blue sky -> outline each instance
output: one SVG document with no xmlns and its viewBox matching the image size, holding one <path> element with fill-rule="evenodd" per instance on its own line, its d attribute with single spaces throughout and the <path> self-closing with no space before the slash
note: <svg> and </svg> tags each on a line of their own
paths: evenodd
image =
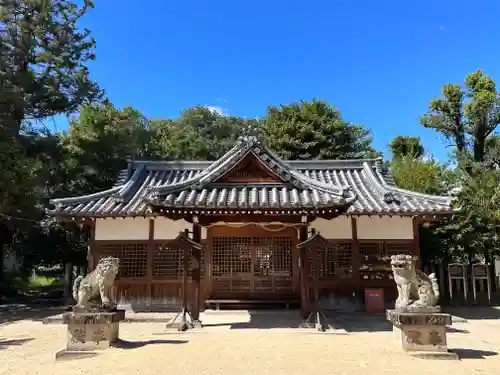
<svg viewBox="0 0 500 375">
<path fill-rule="evenodd" d="M 197 104 L 219 107 L 229 114 L 252 117 L 263 115 L 267 106 L 315 97 L 327 100 L 340 109 L 347 120 L 363 124 L 373 131 L 375 148 L 386 152 L 388 142 L 396 135 L 420 135 L 428 151 L 444 161 L 448 151 L 435 131 L 423 129 L 417 119 L 426 111 L 429 100 L 439 95 L 443 83 L 461 83 L 467 74 L 480 67 L 500 82 L 500 65 L 498 48 L 500 1 L 494 0 L 437 0 L 403 1 L 271 0 L 192 0 L 102 1 L 85 17 L 84 25 L 92 30 L 97 42 L 97 59 L 91 66 L 92 77 L 98 81 L 116 106 L 133 106 L 149 117 L 175 117 L 183 108 Z"/>
</svg>

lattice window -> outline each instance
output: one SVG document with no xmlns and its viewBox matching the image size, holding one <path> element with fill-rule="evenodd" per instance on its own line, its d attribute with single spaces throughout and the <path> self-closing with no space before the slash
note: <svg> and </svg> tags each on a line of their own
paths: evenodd
<svg viewBox="0 0 500 375">
<path fill-rule="evenodd" d="M 352 277 L 352 243 L 332 243 L 331 246 L 316 249 L 316 251 L 312 250 L 309 253 L 309 258 L 310 276 L 314 277 L 313 254 L 316 253 L 318 264 L 318 278 L 347 278 Z"/>
<path fill-rule="evenodd" d="M 116 278 L 140 278 L 148 276 L 147 275 L 148 248 L 146 243 L 140 244 L 129 243 L 125 244 L 116 243 L 114 244 L 99 244 L 99 250 L 100 258 L 111 256 L 119 258 L 120 260 L 119 272 Z"/>
<path fill-rule="evenodd" d="M 235 237 L 219 236 L 213 238 L 212 247 L 212 276 L 234 276 L 243 273 L 250 273 L 252 269 L 252 237 Z"/>
<path fill-rule="evenodd" d="M 255 249 L 254 276 L 292 276 L 292 238 L 288 236 L 269 236 L 267 237 L 255 237 L 253 241 Z"/>
<path fill-rule="evenodd" d="M 252 274 L 255 276 L 292 276 L 292 238 L 288 236 L 246 237 L 225 237 L 214 237 L 212 244 L 212 276 L 236 276 L 239 274 Z"/>
<path fill-rule="evenodd" d="M 157 244 L 153 256 L 153 269 L 152 274 L 155 279 L 176 280 L 182 279 L 184 274 L 184 249 L 178 247 L 173 244 Z M 200 259 L 200 267 L 201 279 L 204 275 L 204 252 L 201 250 Z M 188 254 L 190 261 L 189 265 L 188 276 L 192 278 L 192 249 L 188 249 Z"/>
<path fill-rule="evenodd" d="M 159 278 L 169 280 L 179 280 L 183 278 L 184 258 L 184 250 L 168 244 L 157 244 L 153 256 L 153 277 L 158 279 Z M 191 277 L 191 271 L 187 274 Z M 189 251 L 189 255 L 191 255 L 191 251 Z"/>
<path fill-rule="evenodd" d="M 400 254 L 412 254 L 413 252 L 412 247 L 412 243 L 392 243 L 388 242 L 387 244 L 386 242 L 386 255 L 389 257 L 393 255 Z"/>
<path fill-rule="evenodd" d="M 379 280 L 390 279 L 392 278 L 392 274 L 389 263 L 390 256 L 396 254 L 412 254 L 412 244 L 403 242 L 402 243 L 390 242 L 380 242 L 378 243 L 360 243 L 360 278 L 367 280 L 374 279 Z"/>
</svg>

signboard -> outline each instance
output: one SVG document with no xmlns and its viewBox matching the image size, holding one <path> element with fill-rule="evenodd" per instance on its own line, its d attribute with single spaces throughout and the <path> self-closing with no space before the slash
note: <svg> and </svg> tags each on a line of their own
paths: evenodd
<svg viewBox="0 0 500 375">
<path fill-rule="evenodd" d="M 453 263 L 455 264 L 451 264 L 448 266 L 448 270 L 449 278 L 454 279 L 464 279 L 466 274 L 466 266 L 462 264 Z"/>
<path fill-rule="evenodd" d="M 472 277 L 478 279 L 487 279 L 488 277 L 488 268 L 486 265 L 480 264 L 474 264 L 472 267 Z"/>
<path fill-rule="evenodd" d="M 449 296 L 451 301 L 453 298 L 453 280 L 457 280 L 458 285 L 462 286 L 464 293 L 464 297 L 467 302 L 468 291 L 467 286 L 467 267 L 465 264 L 457 263 L 452 263 L 448 265 L 448 274 Z"/>
<path fill-rule="evenodd" d="M 472 280 L 474 301 L 477 302 L 477 287 L 480 283 L 480 288 L 484 290 L 484 281 L 486 281 L 488 297 L 489 302 L 491 303 L 491 288 L 489 274 L 489 269 L 488 265 L 479 263 L 472 265 Z"/>
</svg>

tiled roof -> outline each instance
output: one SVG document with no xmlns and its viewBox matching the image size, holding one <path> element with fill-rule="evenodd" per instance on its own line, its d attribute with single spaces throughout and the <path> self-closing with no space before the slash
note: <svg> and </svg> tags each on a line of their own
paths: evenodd
<svg viewBox="0 0 500 375">
<path fill-rule="evenodd" d="M 225 213 L 235 211 L 243 211 L 263 213 L 290 213 L 301 214 L 307 212 L 330 211 L 349 206 L 347 214 L 435 214 L 452 212 L 450 197 L 434 196 L 413 192 L 396 187 L 388 171 L 382 168 L 380 160 L 371 159 L 359 160 L 284 161 L 262 146 L 254 137 L 244 137 L 222 158 L 214 162 L 187 161 L 173 162 L 131 161 L 129 168 L 121 174 L 116 186 L 109 190 L 85 196 L 51 200 L 55 207 L 50 213 L 54 215 L 85 216 L 140 216 L 152 214 L 151 207 L 156 206 L 168 211 L 188 214 L 198 212 Z M 216 181 L 250 153 L 280 178 L 281 182 L 262 182 L 238 184 Z"/>
</svg>

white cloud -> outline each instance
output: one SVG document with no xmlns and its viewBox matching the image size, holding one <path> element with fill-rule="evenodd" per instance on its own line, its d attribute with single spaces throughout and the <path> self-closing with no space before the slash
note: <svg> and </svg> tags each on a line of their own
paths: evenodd
<svg viewBox="0 0 500 375">
<path fill-rule="evenodd" d="M 219 106 L 208 106 L 207 104 L 206 108 L 213 112 L 218 114 L 222 116 L 223 116 L 227 115 L 227 111 L 226 109 Z"/>
</svg>

